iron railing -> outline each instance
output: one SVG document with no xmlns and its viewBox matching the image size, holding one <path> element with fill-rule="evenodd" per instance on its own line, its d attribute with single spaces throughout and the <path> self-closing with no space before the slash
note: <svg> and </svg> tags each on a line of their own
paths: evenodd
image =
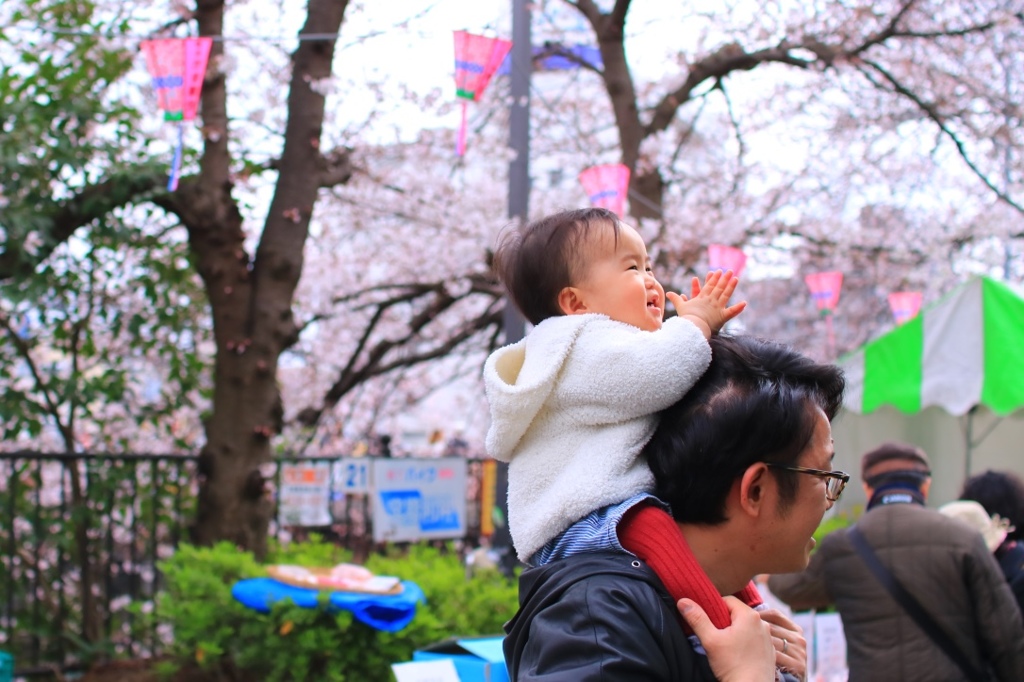
<svg viewBox="0 0 1024 682">
<path fill-rule="evenodd" d="M 156 596 L 162 586 L 158 564 L 188 538 L 198 490 L 195 456 L 140 454 L 106 455 L 21 452 L 0 454 L 0 650 L 13 654 L 19 674 L 71 669 L 85 660 L 159 655 L 168 634 L 155 631 L 154 619 L 142 616 L 156 608 Z M 368 495 L 348 495 L 331 505 L 332 525 L 320 528 L 290 528 L 271 523 L 270 533 L 280 538 L 298 538 L 312 531 L 363 556 L 373 549 L 370 503 Z M 465 545 L 474 546 L 479 538 L 481 461 L 469 459 Z M 300 461 L 333 461 L 328 457 Z"/>
</svg>

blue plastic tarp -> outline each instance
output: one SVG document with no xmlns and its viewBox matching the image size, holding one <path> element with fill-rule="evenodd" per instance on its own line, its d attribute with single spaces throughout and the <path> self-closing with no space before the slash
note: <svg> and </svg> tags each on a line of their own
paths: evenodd
<svg viewBox="0 0 1024 682">
<path fill-rule="evenodd" d="M 387 632 L 397 632 L 407 626 L 413 618 L 418 604 L 427 601 L 422 591 L 414 582 L 402 581 L 403 592 L 393 595 L 384 595 L 350 592 L 325 592 L 286 584 L 271 578 L 252 578 L 237 582 L 232 588 L 232 596 L 244 605 L 262 613 L 268 613 L 275 602 L 290 600 L 300 607 L 316 608 L 323 604 L 323 595 L 326 595 L 327 608 L 351 611 L 356 619 L 373 628 Z"/>
</svg>

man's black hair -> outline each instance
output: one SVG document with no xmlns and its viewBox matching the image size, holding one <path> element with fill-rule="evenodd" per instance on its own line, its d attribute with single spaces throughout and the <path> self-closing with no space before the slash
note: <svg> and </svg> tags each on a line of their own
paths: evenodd
<svg viewBox="0 0 1024 682">
<path fill-rule="evenodd" d="M 833 365 L 821 364 L 785 346 L 747 336 L 721 335 L 711 337 L 712 361 L 706 373 L 682 399 L 661 414 L 658 429 L 643 451 L 656 479 L 656 494 L 671 506 L 674 518 L 679 522 L 715 524 L 725 521 L 725 500 L 733 484 L 751 464 L 760 461 L 793 464 L 806 447 L 813 434 L 818 406 L 831 421 L 841 405 L 845 382 L 842 371 Z M 797 487 L 796 473 L 778 469 L 770 470 L 778 478 L 783 504 L 792 501 Z"/>
</svg>

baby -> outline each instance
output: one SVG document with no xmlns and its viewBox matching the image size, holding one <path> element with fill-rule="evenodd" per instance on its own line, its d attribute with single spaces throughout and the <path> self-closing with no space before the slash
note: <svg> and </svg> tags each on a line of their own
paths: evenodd
<svg viewBox="0 0 1024 682">
<path fill-rule="evenodd" d="M 523 340 L 495 351 L 485 363 L 484 378 L 492 416 L 486 447 L 492 457 L 509 463 L 508 507 L 510 532 L 520 560 L 536 565 L 582 551 L 625 548 L 649 563 L 676 600 L 685 596 L 697 602 L 719 628 L 729 625 L 728 609 L 696 563 L 681 533 L 658 501 L 649 494 L 655 482 L 640 452 L 654 432 L 658 413 L 675 402 L 693 386 L 709 365 L 711 354 L 707 339 L 743 310 L 746 303 L 728 304 L 738 282 L 731 272 L 710 272 L 702 288 L 694 277 L 690 299 L 665 291 L 653 275 L 645 244 L 637 231 L 606 209 L 594 208 L 561 212 L 503 234 L 495 254 L 495 269 L 519 310 L 535 327 Z M 666 296 L 678 315 L 664 321 Z M 756 589 L 740 598 L 756 603 Z"/>
</svg>

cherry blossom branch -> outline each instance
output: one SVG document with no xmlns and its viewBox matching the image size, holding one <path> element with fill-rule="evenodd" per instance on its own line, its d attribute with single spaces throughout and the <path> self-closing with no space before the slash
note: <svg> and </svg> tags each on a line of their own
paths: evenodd
<svg viewBox="0 0 1024 682">
<path fill-rule="evenodd" d="M 296 421 L 307 427 L 315 426 L 323 415 L 354 388 L 369 379 L 447 356 L 489 328 L 493 328 L 487 347 L 494 348 L 500 333 L 504 303 L 500 298 L 500 293 L 492 280 L 483 276 L 469 276 L 470 288 L 461 294 L 453 295 L 444 282 L 404 285 L 381 285 L 339 298 L 336 302 L 354 302 L 361 295 L 384 291 L 392 292 L 386 299 L 358 305 L 356 309 L 374 309 L 345 365 L 325 394 L 320 407 L 309 407 L 300 411 Z M 478 295 L 490 296 L 492 300 L 481 314 L 474 315 L 446 333 L 443 338 L 428 346 L 422 334 L 440 315 L 462 301 Z M 421 309 L 408 320 L 401 336 L 383 339 L 371 344 L 371 340 L 386 312 L 398 305 L 414 303 L 425 300 Z M 388 360 L 396 351 L 416 348 Z"/>
<path fill-rule="evenodd" d="M 874 61 L 862 59 L 861 62 L 875 71 L 892 87 L 893 91 L 909 100 L 919 108 L 940 130 L 947 137 L 953 142 L 959 155 L 974 175 L 978 178 L 1002 201 L 1020 213 L 1024 213 L 1024 207 L 997 186 L 975 163 L 970 157 L 964 144 L 947 123 L 948 117 L 941 113 L 936 105 L 927 102 L 900 82 L 895 76 L 880 64 Z M 863 74 L 872 82 L 878 85 L 878 81 L 866 70 L 860 69 Z"/>
</svg>

